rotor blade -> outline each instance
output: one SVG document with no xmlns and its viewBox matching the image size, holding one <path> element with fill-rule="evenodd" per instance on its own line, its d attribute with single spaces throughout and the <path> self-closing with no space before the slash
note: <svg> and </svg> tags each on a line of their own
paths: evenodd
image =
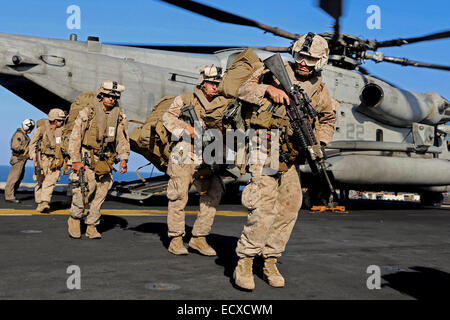
<svg viewBox="0 0 450 320">
<path fill-rule="evenodd" d="M 218 46 L 204 45 L 206 46 L 198 45 L 161 45 L 139 44 L 115 43 L 106 43 L 112 45 L 124 46 L 137 48 L 152 49 L 157 50 L 172 51 L 192 53 L 205 53 L 203 54 L 213 53 L 217 51 L 222 50 L 233 48 L 239 48 L 242 46 Z"/>
<path fill-rule="evenodd" d="M 221 50 L 246 48 L 249 46 L 218 46 L 204 45 L 206 46 L 198 45 L 159 45 L 137 44 L 113 43 L 104 43 L 111 45 L 125 46 L 139 48 L 170 51 L 194 53 L 211 54 Z M 271 52 L 291 52 L 289 47 L 269 47 L 250 47 L 253 49 L 263 50 Z"/>
<path fill-rule="evenodd" d="M 383 61 L 402 65 L 405 66 L 411 66 L 429 68 L 443 70 L 450 71 L 450 66 L 439 65 L 420 62 L 415 61 L 404 58 L 390 57 L 384 56 Z"/>
<path fill-rule="evenodd" d="M 247 18 L 240 16 L 215 8 L 190 0 L 159 0 L 173 5 L 218 21 L 234 24 L 255 27 L 259 28 L 267 32 L 269 32 L 275 35 L 287 38 L 293 40 L 297 40 L 301 35 L 291 33 L 278 28 L 269 26 Z"/>
<path fill-rule="evenodd" d="M 419 37 L 407 38 L 402 38 L 384 41 L 375 41 L 375 44 L 376 48 L 384 47 L 401 46 L 405 44 L 409 44 L 417 42 L 433 40 L 441 39 L 450 37 L 450 30 L 439 32 L 428 35 Z"/>
<path fill-rule="evenodd" d="M 342 13 L 342 0 L 319 0 L 319 5 L 321 9 L 322 9 L 335 19 L 339 19 L 341 17 Z"/>
<path fill-rule="evenodd" d="M 255 49 L 267 51 L 277 53 L 284 53 L 291 52 L 291 48 L 289 47 L 277 47 L 267 46 L 265 47 L 251 47 L 249 48 Z"/>
<path fill-rule="evenodd" d="M 377 51 L 373 53 L 365 52 L 363 58 L 364 59 L 369 59 L 375 61 L 376 63 L 383 62 L 388 62 L 398 64 L 405 66 L 412 66 L 430 68 L 443 70 L 450 71 L 450 66 L 448 66 L 432 64 L 410 60 L 406 58 L 390 57 L 383 55 L 385 54 L 379 51 Z"/>
<path fill-rule="evenodd" d="M 337 40 L 339 38 L 340 26 L 340 18 L 342 15 L 342 0 L 319 0 L 319 7 L 322 9 L 332 17 L 335 19 L 334 28 L 334 34 L 333 39 Z"/>
</svg>

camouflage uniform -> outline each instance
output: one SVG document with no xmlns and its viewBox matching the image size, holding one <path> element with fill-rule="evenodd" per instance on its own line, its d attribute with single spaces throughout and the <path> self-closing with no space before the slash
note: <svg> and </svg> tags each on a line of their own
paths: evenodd
<svg viewBox="0 0 450 320">
<path fill-rule="evenodd" d="M 252 177 L 250 184 L 245 188 L 253 192 L 243 192 L 243 203 L 253 203 L 254 209 L 240 239 L 236 250 L 239 257 L 255 256 L 261 254 L 265 257 L 279 257 L 284 250 L 297 217 L 301 204 L 301 188 L 297 165 L 291 164 L 287 172 L 277 176 L 262 175 L 263 165 L 267 166 L 267 162 L 250 165 L 250 170 Z M 320 93 L 319 101 L 315 108 L 319 113 L 319 124 L 316 128 L 317 139 L 327 144 L 331 141 L 334 131 L 334 125 L 336 117 L 332 101 L 327 88 L 323 87 Z M 260 77 L 267 71 L 262 68 L 255 72 L 249 80 L 239 89 L 239 98 L 250 103 L 264 106 L 268 103 L 264 95 L 268 85 L 259 83 Z M 299 84 L 311 98 L 321 84 L 320 76 L 305 82 L 298 81 L 290 64 L 286 64 L 287 70 L 293 84 Z"/>
<path fill-rule="evenodd" d="M 95 226 L 99 224 L 100 214 L 101 207 L 113 182 L 111 171 L 100 175 L 96 174 L 94 166 L 100 162 L 99 149 L 95 149 L 90 146 L 85 145 L 87 130 L 94 127 L 93 122 L 99 123 L 99 117 L 96 113 L 93 119 L 90 108 L 86 107 L 80 111 L 75 121 L 69 142 L 68 151 L 70 157 L 71 163 L 81 162 L 86 153 L 90 166 L 84 166 L 85 172 L 85 177 L 88 184 L 88 194 L 85 199 L 87 205 L 89 202 L 89 212 L 84 223 Z M 115 151 L 120 159 L 127 161 L 130 153 L 130 148 L 127 130 L 127 123 L 126 116 L 122 110 L 118 109 L 118 118 L 115 127 L 105 127 L 105 136 L 111 136 L 111 141 L 105 148 L 106 158 L 112 167 L 113 160 L 116 156 Z M 73 169 L 69 178 L 74 183 L 74 187 L 72 191 L 72 204 L 70 210 L 70 214 L 72 218 L 78 220 L 82 218 L 84 210 L 83 200 L 79 183 L 79 175 Z M 102 112 L 107 123 L 111 116 L 113 111 L 117 106 L 109 111 L 105 111 L 99 99 L 94 98 L 93 104 L 95 107 L 95 112 Z"/>
<path fill-rule="evenodd" d="M 200 238 L 203 242 L 202 247 L 208 247 L 207 250 L 197 249 L 200 253 L 208 255 L 215 255 L 214 251 L 206 243 L 204 237 L 210 233 L 217 207 L 222 195 L 222 187 L 218 176 L 198 177 L 197 169 L 202 163 L 202 159 L 194 151 L 192 142 L 188 139 L 177 142 L 172 150 L 168 165 L 167 173 L 170 177 L 167 190 L 168 204 L 168 235 L 173 239 L 179 239 L 185 235 L 185 214 L 184 210 L 189 197 L 188 192 L 193 183 L 200 194 L 200 209 L 192 231 L 193 238 Z M 220 96 L 215 96 L 211 101 L 207 100 L 204 92 L 197 87 L 193 93 L 187 93 L 176 97 L 162 118 L 164 125 L 172 135 L 172 140 L 180 140 L 188 124 L 180 118 L 182 108 L 186 106 L 193 106 L 198 117 L 202 128 L 211 127 L 221 129 L 221 119 L 230 100 Z M 169 251 L 175 254 L 186 254 L 185 248 L 179 245 L 180 253 L 175 253 L 169 246 Z M 215 119 L 214 123 L 205 123 L 206 115 L 208 119 Z M 206 81 L 202 75 L 199 79 L 199 85 Z M 190 247 L 196 246 L 191 240 Z"/>
<path fill-rule="evenodd" d="M 61 109 L 52 109 L 49 113 L 49 118 L 44 120 L 42 125 L 37 127 L 32 137 L 29 147 L 29 153 L 30 159 L 38 159 L 41 170 L 41 174 L 38 175 L 34 174 L 33 178 L 37 183 L 34 189 L 35 201 L 38 205 L 36 210 L 41 212 L 50 209 L 49 205 L 54 188 L 59 180 L 60 174 L 60 169 L 63 161 L 60 146 L 63 127 L 62 126 L 53 128 L 49 120 L 57 120 L 50 117 L 54 111 L 59 116 L 58 120 L 64 121 L 65 115 Z M 36 154 L 36 148 L 37 144 L 40 144 L 40 152 Z M 33 164 L 37 165 L 37 161 Z"/>
<path fill-rule="evenodd" d="M 170 177 L 167 192 L 167 196 L 169 200 L 168 215 L 168 221 L 169 237 L 185 236 L 184 213 L 184 209 L 188 200 L 188 192 L 193 182 L 200 194 L 200 211 L 194 225 L 192 234 L 195 236 L 205 236 L 209 234 L 213 221 L 216 212 L 216 208 L 220 201 L 222 190 L 219 180 L 216 176 L 202 179 L 195 179 L 194 174 L 201 161 L 192 149 L 192 144 L 188 141 L 180 140 L 173 149 L 169 162 L 167 173 Z M 195 94 L 189 93 L 176 97 L 174 101 L 167 111 L 163 116 L 163 124 L 172 135 L 180 138 L 188 124 L 179 118 L 183 107 L 191 105 L 197 110 L 205 108 L 216 108 L 227 103 L 228 100 L 220 96 L 209 102 L 207 106 L 202 106 L 197 95 L 204 95 L 199 89 Z M 205 125 L 201 117 L 199 117 L 202 127 Z"/>
<path fill-rule="evenodd" d="M 292 161 L 283 171 L 273 174 L 267 172 L 266 167 L 276 168 L 278 165 L 272 166 L 273 154 L 260 158 L 248 167 L 252 177 L 242 194 L 242 202 L 249 210 L 248 220 L 237 245 L 236 252 L 240 259 L 234 275 L 235 280 L 244 274 L 242 287 L 253 290 L 254 286 L 251 274 L 251 259 L 260 254 L 269 264 L 265 264 L 264 275 L 273 278 L 268 281 L 272 286 L 284 286 L 284 280 L 275 267 L 276 259 L 282 255 L 294 226 L 302 203 L 302 193 L 297 161 Z M 294 64 L 286 62 L 285 66 L 292 83 L 300 86 L 312 100 L 312 104 L 319 114 L 316 124 L 315 131 L 317 139 L 327 145 L 332 139 L 336 117 L 335 109 L 338 103 L 330 97 L 329 91 L 323 83 L 319 73 L 314 73 L 305 81 L 295 75 Z M 239 98 L 256 106 L 256 113 L 266 109 L 269 102 L 265 95 L 269 84 L 279 88 L 278 83 L 272 78 L 267 82 L 262 82 L 268 70 L 261 67 L 242 85 L 238 92 Z M 285 106 L 276 109 L 277 116 L 286 117 Z M 266 152 L 261 146 L 252 152 Z"/>
<path fill-rule="evenodd" d="M 30 141 L 29 137 L 22 128 L 18 128 L 12 137 L 10 146 L 12 153 L 10 160 L 11 168 L 7 180 L 5 187 L 5 200 L 10 201 L 16 201 L 15 196 L 17 190 L 24 176 L 25 170 L 25 165 L 28 159 L 28 149 Z"/>
</svg>

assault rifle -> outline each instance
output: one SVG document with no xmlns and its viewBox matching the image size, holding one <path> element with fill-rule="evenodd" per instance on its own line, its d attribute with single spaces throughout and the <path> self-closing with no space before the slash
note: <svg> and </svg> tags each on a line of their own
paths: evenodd
<svg viewBox="0 0 450 320">
<path fill-rule="evenodd" d="M 193 106 L 187 106 L 181 109 L 181 118 L 186 122 L 192 126 L 196 130 L 201 131 L 202 134 L 200 138 L 200 141 L 194 137 L 194 146 L 195 144 L 194 152 L 198 150 L 202 150 L 208 145 L 213 142 L 215 138 L 212 132 L 208 130 L 204 131 L 204 128 L 201 127 L 201 124 Z M 217 175 L 221 184 L 223 190 L 225 193 L 225 186 L 223 181 L 220 175 L 220 165 L 214 163 L 210 164 L 203 163 L 196 168 L 197 172 L 201 172 L 201 170 L 206 168 L 210 171 L 212 175 Z M 201 149 L 198 143 L 200 142 L 201 144 Z"/>
<path fill-rule="evenodd" d="M 35 166 L 35 174 L 37 181 L 40 181 L 43 175 L 43 173 L 40 162 L 41 148 L 41 141 L 39 141 L 36 143 L 35 152 L 35 159 L 36 157 Z"/>
<path fill-rule="evenodd" d="M 104 146 L 105 137 L 104 135 L 102 139 L 100 151 L 98 155 L 99 156 L 99 160 L 102 161 L 105 159 L 105 155 Z"/>
<path fill-rule="evenodd" d="M 96 149 L 94 149 L 94 154 L 98 156 L 99 157 L 99 161 L 105 161 L 107 155 L 105 151 L 105 140 L 106 136 L 103 136 L 101 143 L 101 145 L 100 150 Z M 117 158 L 115 156 L 114 158 L 114 163 L 116 164 L 119 162 Z M 111 170 L 112 170 L 115 172 L 117 171 L 114 167 L 110 166 Z M 114 149 L 115 149 L 114 144 L 110 144 L 109 146 Z M 108 144 L 107 145 L 108 147 Z"/>
<path fill-rule="evenodd" d="M 278 80 L 284 90 L 288 95 L 290 100 L 290 104 L 286 106 L 286 111 L 290 121 L 294 136 L 304 153 L 313 174 L 315 175 L 320 174 L 325 181 L 330 191 L 329 207 L 335 207 L 333 199 L 336 193 L 326 170 L 325 155 L 320 144 L 317 140 L 309 119 L 316 119 L 317 113 L 311 105 L 311 101 L 306 93 L 297 85 L 293 85 L 289 77 L 280 54 L 278 53 L 264 60 L 266 66 Z"/>
<path fill-rule="evenodd" d="M 83 204 L 83 208 L 85 208 L 86 205 L 85 194 L 88 183 L 87 183 L 85 175 L 85 171 L 84 167 L 85 166 L 89 166 L 89 161 L 87 152 L 85 152 L 83 157 L 82 158 L 82 163 L 84 166 L 82 167 L 81 168 L 79 172 L 79 182 L 82 200 Z"/>
<path fill-rule="evenodd" d="M 209 144 L 214 140 L 214 135 L 209 131 L 204 131 L 203 129 L 196 113 L 193 106 L 188 106 L 181 109 L 181 116 L 184 121 L 189 124 L 196 129 L 200 130 L 201 128 L 202 134 L 201 138 L 202 148 L 203 148 L 207 146 Z M 194 144 L 196 139 L 194 137 Z"/>
</svg>

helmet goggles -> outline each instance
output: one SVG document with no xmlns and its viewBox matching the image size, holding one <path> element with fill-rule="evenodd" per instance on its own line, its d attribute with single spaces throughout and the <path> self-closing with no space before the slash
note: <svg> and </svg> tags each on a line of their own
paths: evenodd
<svg viewBox="0 0 450 320">
<path fill-rule="evenodd" d="M 294 52 L 293 55 L 294 60 L 299 64 L 301 64 L 304 60 L 304 62 L 307 66 L 314 67 L 317 63 L 319 59 L 308 55 L 303 54 L 300 52 Z"/>
</svg>

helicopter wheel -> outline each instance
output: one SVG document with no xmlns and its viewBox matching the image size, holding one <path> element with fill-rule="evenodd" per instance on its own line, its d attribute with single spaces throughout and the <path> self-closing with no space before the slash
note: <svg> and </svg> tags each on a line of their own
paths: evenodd
<svg viewBox="0 0 450 320">
<path fill-rule="evenodd" d="M 443 194 L 439 192 L 426 192 L 421 194 L 420 195 L 420 199 L 421 205 L 426 206 L 430 206 L 439 207 L 442 205 L 443 201 Z"/>
</svg>

